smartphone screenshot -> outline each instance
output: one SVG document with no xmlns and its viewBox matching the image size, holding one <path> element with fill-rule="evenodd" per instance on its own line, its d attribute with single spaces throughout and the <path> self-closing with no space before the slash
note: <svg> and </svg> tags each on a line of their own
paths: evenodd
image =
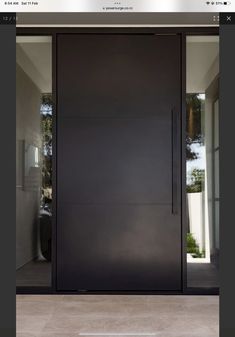
<svg viewBox="0 0 235 337">
<path fill-rule="evenodd" d="M 235 337 L 233 304 L 235 300 L 234 249 L 234 155 L 235 1 L 184 0 L 154 1 L 129 0 L 57 1 L 4 1 L 0 0 L 0 20 L 1 164 L 2 189 L 1 194 L 1 295 L 3 310 L 0 326 L 0 337 L 151 336 L 168 337 Z"/>
</svg>

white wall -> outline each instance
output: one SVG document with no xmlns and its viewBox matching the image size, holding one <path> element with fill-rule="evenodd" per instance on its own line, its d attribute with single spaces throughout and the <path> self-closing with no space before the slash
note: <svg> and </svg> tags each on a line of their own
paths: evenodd
<svg viewBox="0 0 235 337">
<path fill-rule="evenodd" d="M 199 193 L 187 193 L 188 208 L 189 222 L 189 229 L 196 241 L 199 246 L 200 250 L 206 249 L 205 248 L 205 230 L 204 223 L 203 202 L 203 197 L 202 192 L 197 192 Z"/>
</svg>

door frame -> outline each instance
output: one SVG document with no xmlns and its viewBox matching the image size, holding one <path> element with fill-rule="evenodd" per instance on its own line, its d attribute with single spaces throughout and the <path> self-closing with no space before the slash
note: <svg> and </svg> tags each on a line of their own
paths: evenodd
<svg viewBox="0 0 235 337">
<path fill-rule="evenodd" d="M 186 153 L 185 149 L 186 127 L 186 36 L 193 35 L 219 35 L 219 27 L 207 27 L 142 27 L 144 26 L 130 28 L 110 27 L 97 27 L 99 28 L 85 27 L 74 28 L 66 27 L 16 27 L 16 36 L 52 36 L 52 86 L 53 108 L 52 120 L 53 124 L 52 130 L 53 150 L 52 165 L 53 169 L 52 186 L 53 193 L 52 206 L 53 211 L 52 222 L 52 282 L 51 287 L 17 287 L 17 294 L 84 294 L 83 292 L 63 291 L 57 291 L 57 285 L 56 278 L 57 272 L 56 268 L 57 264 L 56 258 L 57 238 L 57 223 L 56 219 L 57 209 L 57 176 L 56 172 L 57 164 L 56 154 L 57 150 L 57 80 L 56 76 L 57 72 L 57 34 L 132 34 L 137 35 L 141 34 L 146 35 L 152 34 L 163 35 L 180 35 L 181 39 L 181 131 L 181 187 L 181 230 L 182 234 L 181 239 L 182 248 L 181 251 L 182 257 L 181 261 L 182 269 L 182 286 L 181 291 L 144 291 L 132 292 L 128 291 L 124 292 L 117 291 L 107 292 L 104 294 L 136 294 L 183 295 L 219 295 L 219 288 L 187 288 L 187 265 L 186 254 L 187 250 L 186 241 L 187 228 L 186 205 Z M 102 294 L 103 292 L 85 292 L 85 294 Z"/>
</svg>

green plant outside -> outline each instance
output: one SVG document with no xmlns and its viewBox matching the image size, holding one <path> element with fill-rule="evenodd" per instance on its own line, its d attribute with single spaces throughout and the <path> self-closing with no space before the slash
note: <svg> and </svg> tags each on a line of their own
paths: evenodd
<svg viewBox="0 0 235 337">
<path fill-rule="evenodd" d="M 205 252 L 204 250 L 200 251 L 199 247 L 192 233 L 187 233 L 187 253 L 189 253 L 195 258 L 204 258 L 205 256 Z"/>
<path fill-rule="evenodd" d="M 190 173 L 190 184 L 187 185 L 187 193 L 195 193 L 202 192 L 204 189 L 205 174 L 205 170 L 203 169 L 198 169 L 194 168 Z"/>
</svg>

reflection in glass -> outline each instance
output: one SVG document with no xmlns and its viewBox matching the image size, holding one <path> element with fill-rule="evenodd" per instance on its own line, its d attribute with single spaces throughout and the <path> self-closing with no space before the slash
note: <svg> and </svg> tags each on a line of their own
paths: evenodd
<svg viewBox="0 0 235 337">
<path fill-rule="evenodd" d="M 219 161 L 218 154 L 216 150 L 219 146 L 218 130 L 219 126 L 218 113 L 218 83 L 219 65 L 218 61 L 219 41 L 217 36 L 189 36 L 187 40 L 187 77 L 186 114 L 187 118 L 186 125 L 186 138 L 187 206 L 188 225 L 187 242 L 187 283 L 188 287 L 203 287 L 210 288 L 219 286 L 218 280 L 219 240 L 219 207 L 216 194 L 218 194 L 219 178 L 218 172 L 219 168 Z"/>
<path fill-rule="evenodd" d="M 17 183 L 16 188 L 16 212 L 17 216 L 16 223 L 16 282 L 17 286 L 51 286 L 51 243 L 52 221 L 52 108 L 52 98 L 51 93 L 52 89 L 51 64 L 51 37 L 23 37 L 17 37 L 16 46 L 16 139 L 16 179 Z"/>
</svg>

